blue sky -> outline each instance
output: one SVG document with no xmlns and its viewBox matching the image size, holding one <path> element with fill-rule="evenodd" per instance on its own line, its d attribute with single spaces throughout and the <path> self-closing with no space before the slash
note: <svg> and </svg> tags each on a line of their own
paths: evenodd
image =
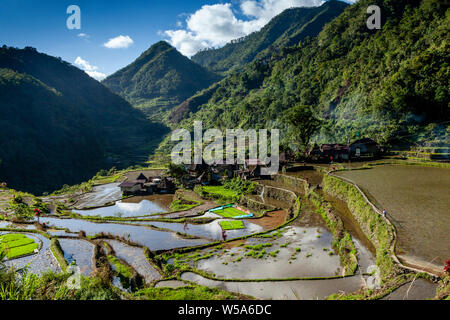
<svg viewBox="0 0 450 320">
<path fill-rule="evenodd" d="M 307 6 L 318 5 L 324 0 L 230 0 L 226 1 L 216 0 L 133 0 L 127 1 L 109 0 L 2 0 L 0 4 L 0 44 L 22 48 L 29 45 L 49 55 L 60 57 L 86 71 L 94 77 L 100 79 L 129 64 L 154 43 L 161 40 L 167 40 L 188 57 L 204 47 L 220 47 L 230 40 L 260 29 L 264 25 L 277 13 L 291 6 Z M 81 29 L 69 30 L 66 26 L 66 21 L 70 15 L 65 12 L 70 5 L 78 5 L 81 10 Z"/>
</svg>

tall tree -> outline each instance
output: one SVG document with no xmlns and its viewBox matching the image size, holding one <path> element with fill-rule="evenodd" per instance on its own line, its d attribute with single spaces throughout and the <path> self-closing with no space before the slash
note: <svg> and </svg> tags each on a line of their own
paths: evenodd
<svg viewBox="0 0 450 320">
<path fill-rule="evenodd" d="M 288 123 L 290 128 L 289 130 L 290 136 L 295 142 L 300 144 L 303 152 L 307 152 L 308 150 L 310 140 L 312 136 L 319 128 L 321 124 L 321 120 L 317 119 L 314 115 L 310 106 L 303 105 L 299 104 L 285 111 L 283 115 L 284 120 Z"/>
</svg>

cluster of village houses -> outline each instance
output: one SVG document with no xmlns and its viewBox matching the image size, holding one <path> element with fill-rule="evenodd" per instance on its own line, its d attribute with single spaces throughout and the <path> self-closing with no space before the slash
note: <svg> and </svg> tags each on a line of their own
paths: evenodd
<svg viewBox="0 0 450 320">
<path fill-rule="evenodd" d="M 311 161 L 323 161 L 328 162 L 336 161 L 340 162 L 345 161 L 363 159 L 372 158 L 376 158 L 380 156 L 382 152 L 382 150 L 379 144 L 373 140 L 369 138 L 364 138 L 355 141 L 349 145 L 337 144 L 324 144 L 319 147 L 317 144 L 311 149 L 308 155 Z"/>
<path fill-rule="evenodd" d="M 214 163 L 209 165 L 204 161 L 200 164 L 191 164 L 185 166 L 186 173 L 181 180 L 182 184 L 188 187 L 192 187 L 197 184 L 207 184 L 216 183 L 223 179 L 230 178 L 237 176 L 244 180 L 256 178 L 264 178 L 261 174 L 261 169 L 267 165 L 259 159 L 246 159 L 243 164 L 218 164 Z M 348 145 L 338 144 L 324 144 L 320 146 L 316 145 L 309 151 L 307 160 L 313 162 L 339 162 L 362 159 L 375 158 L 379 157 L 382 151 L 378 143 L 373 140 L 368 138 L 363 138 L 356 141 Z M 134 180 L 129 180 L 125 181 L 119 185 L 122 191 L 123 195 L 141 194 L 168 193 L 175 191 L 175 186 L 174 179 L 170 177 L 147 177 L 142 173 Z M 294 156 L 284 151 L 280 156 L 280 164 L 283 166 L 290 162 L 295 161 Z"/>
<path fill-rule="evenodd" d="M 169 193 L 175 191 L 175 186 L 174 179 L 170 177 L 146 177 L 143 173 L 139 173 L 141 174 L 134 180 L 127 180 L 123 182 L 119 186 L 124 196 L 142 194 L 165 193 Z"/>
</svg>

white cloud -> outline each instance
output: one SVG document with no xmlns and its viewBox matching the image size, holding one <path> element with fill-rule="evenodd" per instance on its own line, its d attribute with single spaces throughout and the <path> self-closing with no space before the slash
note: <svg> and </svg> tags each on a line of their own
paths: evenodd
<svg viewBox="0 0 450 320">
<path fill-rule="evenodd" d="M 98 71 L 97 72 L 98 68 L 97 66 L 92 66 L 89 62 L 85 60 L 80 57 L 77 57 L 74 63 L 74 64 L 78 66 L 90 76 L 95 79 L 99 81 L 100 81 L 106 78 L 106 75 Z"/>
<path fill-rule="evenodd" d="M 195 12 L 187 17 L 186 22 L 186 29 L 170 30 L 164 32 L 170 38 L 169 42 L 174 46 L 182 53 L 187 56 L 191 56 L 202 49 L 210 47 L 219 47 L 224 45 L 230 41 L 244 36 L 259 30 L 265 25 L 274 17 L 286 9 L 292 7 L 307 7 L 318 6 L 324 3 L 324 0 L 244 0 L 241 4 L 239 10 L 247 18 L 244 20 L 238 19 L 235 14 L 231 3 L 209 5 L 205 5 Z"/>
<path fill-rule="evenodd" d="M 104 43 L 104 47 L 112 49 L 124 48 L 128 48 L 130 46 L 135 42 L 128 36 L 119 35 L 117 37 L 109 39 L 108 42 Z"/>
<path fill-rule="evenodd" d="M 78 37 L 83 38 L 89 38 L 90 36 L 89 35 L 84 33 L 81 33 L 77 35 Z"/>
</svg>

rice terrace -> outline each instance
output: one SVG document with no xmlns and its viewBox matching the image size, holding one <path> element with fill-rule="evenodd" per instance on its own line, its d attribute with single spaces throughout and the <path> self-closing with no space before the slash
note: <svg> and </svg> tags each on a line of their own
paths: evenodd
<svg viewBox="0 0 450 320">
<path fill-rule="evenodd" d="M 242 180 L 238 178 L 197 186 L 193 190 L 182 186 L 171 194 L 117 196 L 120 183 L 150 173 L 158 178 L 146 177 L 147 181 L 172 181 L 171 168 L 149 171 L 145 168 L 106 172 L 104 176 L 99 174 L 85 184 L 40 197 L 6 188 L 2 188 L 2 216 L 0 242 L 8 267 L 28 268 L 31 273 L 55 272 L 52 277 L 61 282 L 70 266 L 78 266 L 83 282 L 101 276 L 110 281 L 109 294 L 134 299 L 161 299 L 160 290 L 170 290 L 170 298 L 199 290 L 208 298 L 305 299 L 338 299 L 354 297 L 369 299 L 393 299 L 406 286 L 427 285 L 431 290 L 414 291 L 413 299 L 432 299 L 442 291 L 445 275 L 442 265 L 448 255 L 448 194 L 442 191 L 442 186 L 449 184 L 448 166 L 392 159 L 361 162 L 359 166 L 337 163 L 331 165 L 291 163 L 285 166 L 285 171 L 263 179 Z M 381 286 L 374 289 L 367 286 L 371 274 L 369 268 L 375 265 L 380 269 Z M 170 199 L 164 207 L 153 210 L 160 196 Z M 32 214 L 19 216 L 13 209 L 29 210 Z M 120 203 L 143 205 L 133 209 Z M 388 213 L 386 218 L 380 213 L 385 207 Z M 94 209 L 89 204 L 85 199 L 93 199 Z M 283 203 L 279 208 L 273 203 Z"/>
<path fill-rule="evenodd" d="M 293 305 L 283 300 L 391 300 L 436 300 L 438 305 L 450 300 L 450 112 L 448 25 L 450 17 L 448 0 L 311 0 L 191 1 L 167 0 L 160 5 L 152 1 L 79 3 L 67 6 L 59 1 L 45 0 L 38 5 L 29 1 L 6 0 L 0 14 L 0 261 L 0 300 L 108 300 L 130 313 L 136 310 L 114 302 L 145 300 L 146 313 L 163 300 L 175 300 L 183 315 L 194 315 L 197 301 L 233 306 L 273 306 L 273 319 Z M 171 319 L 177 308 L 164 304 L 164 315 Z M 339 313 L 334 302 L 332 307 L 313 310 Z M 201 316 L 215 314 L 202 305 Z M 47 17 L 36 25 L 37 17 Z M 295 308 L 300 318 L 303 308 Z"/>
</svg>

